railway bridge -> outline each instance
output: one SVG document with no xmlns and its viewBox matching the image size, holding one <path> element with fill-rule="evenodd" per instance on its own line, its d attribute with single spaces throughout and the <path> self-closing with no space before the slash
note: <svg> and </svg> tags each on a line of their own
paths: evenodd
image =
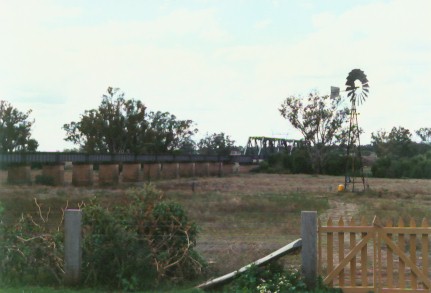
<svg viewBox="0 0 431 293">
<path fill-rule="evenodd" d="M 100 185 L 113 185 L 122 182 L 139 182 L 150 180 L 210 176 L 221 176 L 246 172 L 255 166 L 258 161 L 257 157 L 244 155 L 228 156 L 182 155 L 175 155 L 165 154 L 161 155 L 115 154 L 97 154 L 50 152 L 36 152 L 32 153 L 0 153 L 0 166 L 7 171 L 7 183 L 12 184 L 32 184 L 31 168 L 36 166 L 42 169 L 41 178 L 47 180 L 53 185 L 60 186 L 65 185 L 65 170 L 72 169 L 72 185 L 77 186 L 91 186 L 96 183 Z"/>
</svg>

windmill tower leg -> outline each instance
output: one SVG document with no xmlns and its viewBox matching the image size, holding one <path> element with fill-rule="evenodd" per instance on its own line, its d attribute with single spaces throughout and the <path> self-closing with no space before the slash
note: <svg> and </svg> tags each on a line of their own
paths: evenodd
<svg viewBox="0 0 431 293">
<path fill-rule="evenodd" d="M 358 114 L 356 110 L 356 106 L 352 103 L 350 118 L 350 120 L 346 160 L 345 186 L 345 190 L 348 190 L 351 184 L 351 192 L 355 191 L 355 186 L 359 178 L 362 185 L 363 190 L 365 190 L 365 180 L 363 170 L 363 166 L 361 150 L 360 145 L 360 136 L 358 122 Z"/>
</svg>

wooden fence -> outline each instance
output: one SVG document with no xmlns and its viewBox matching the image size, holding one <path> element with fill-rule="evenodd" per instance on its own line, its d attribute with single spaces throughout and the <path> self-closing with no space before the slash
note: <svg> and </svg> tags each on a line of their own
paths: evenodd
<svg viewBox="0 0 431 293">
<path fill-rule="evenodd" d="M 358 224 L 352 219 L 346 223 L 340 218 L 336 224 L 330 217 L 324 227 L 319 220 L 318 225 L 318 272 L 324 279 L 324 283 L 334 287 L 342 288 L 344 292 L 431 292 L 431 287 L 429 261 L 429 236 L 431 230 L 425 218 L 417 228 L 415 220 L 411 219 L 407 227 L 402 219 L 399 219 L 396 225 L 390 220 L 383 225 L 378 218 L 374 217 L 373 223 L 369 226 L 363 218 Z"/>
</svg>

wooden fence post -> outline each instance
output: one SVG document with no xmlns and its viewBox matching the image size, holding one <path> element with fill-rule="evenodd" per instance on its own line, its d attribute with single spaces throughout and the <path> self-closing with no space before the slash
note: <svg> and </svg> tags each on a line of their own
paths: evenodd
<svg viewBox="0 0 431 293">
<path fill-rule="evenodd" d="M 301 232 L 302 244 L 301 257 L 302 265 L 301 269 L 305 280 L 306 285 L 311 289 L 315 289 L 317 278 L 317 211 L 301 211 Z"/>
<path fill-rule="evenodd" d="M 65 228 L 64 249 L 64 256 L 65 284 L 70 285 L 75 285 L 79 284 L 81 271 L 82 253 L 81 241 L 82 239 L 81 233 L 82 229 L 82 211 L 75 209 L 69 209 L 65 210 L 64 221 Z"/>
</svg>

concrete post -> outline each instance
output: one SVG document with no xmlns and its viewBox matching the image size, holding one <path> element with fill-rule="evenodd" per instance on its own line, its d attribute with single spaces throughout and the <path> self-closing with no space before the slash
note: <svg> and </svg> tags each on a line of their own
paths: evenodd
<svg viewBox="0 0 431 293">
<path fill-rule="evenodd" d="M 176 179 L 179 179 L 180 177 L 180 164 L 178 163 L 176 163 L 176 171 L 175 175 Z"/>
<path fill-rule="evenodd" d="M 305 282 L 309 289 L 314 289 L 316 285 L 317 275 L 317 211 L 301 211 L 301 228 L 302 248 L 301 253 L 302 269 L 302 273 L 305 279 Z"/>
<path fill-rule="evenodd" d="M 192 164 L 192 176 L 193 178 L 196 177 L 196 164 L 194 161 Z"/>
<path fill-rule="evenodd" d="M 224 175 L 224 167 L 223 162 L 219 162 L 219 172 L 218 176 L 221 177 L 225 176 Z"/>
<path fill-rule="evenodd" d="M 69 209 L 65 211 L 64 225 L 65 229 L 64 248 L 64 258 L 65 280 L 65 284 L 70 285 L 75 285 L 79 284 L 80 280 L 81 271 L 82 253 L 82 248 L 81 244 L 82 240 L 82 233 L 81 235 L 82 227 L 82 211 L 75 209 Z"/>
</svg>

